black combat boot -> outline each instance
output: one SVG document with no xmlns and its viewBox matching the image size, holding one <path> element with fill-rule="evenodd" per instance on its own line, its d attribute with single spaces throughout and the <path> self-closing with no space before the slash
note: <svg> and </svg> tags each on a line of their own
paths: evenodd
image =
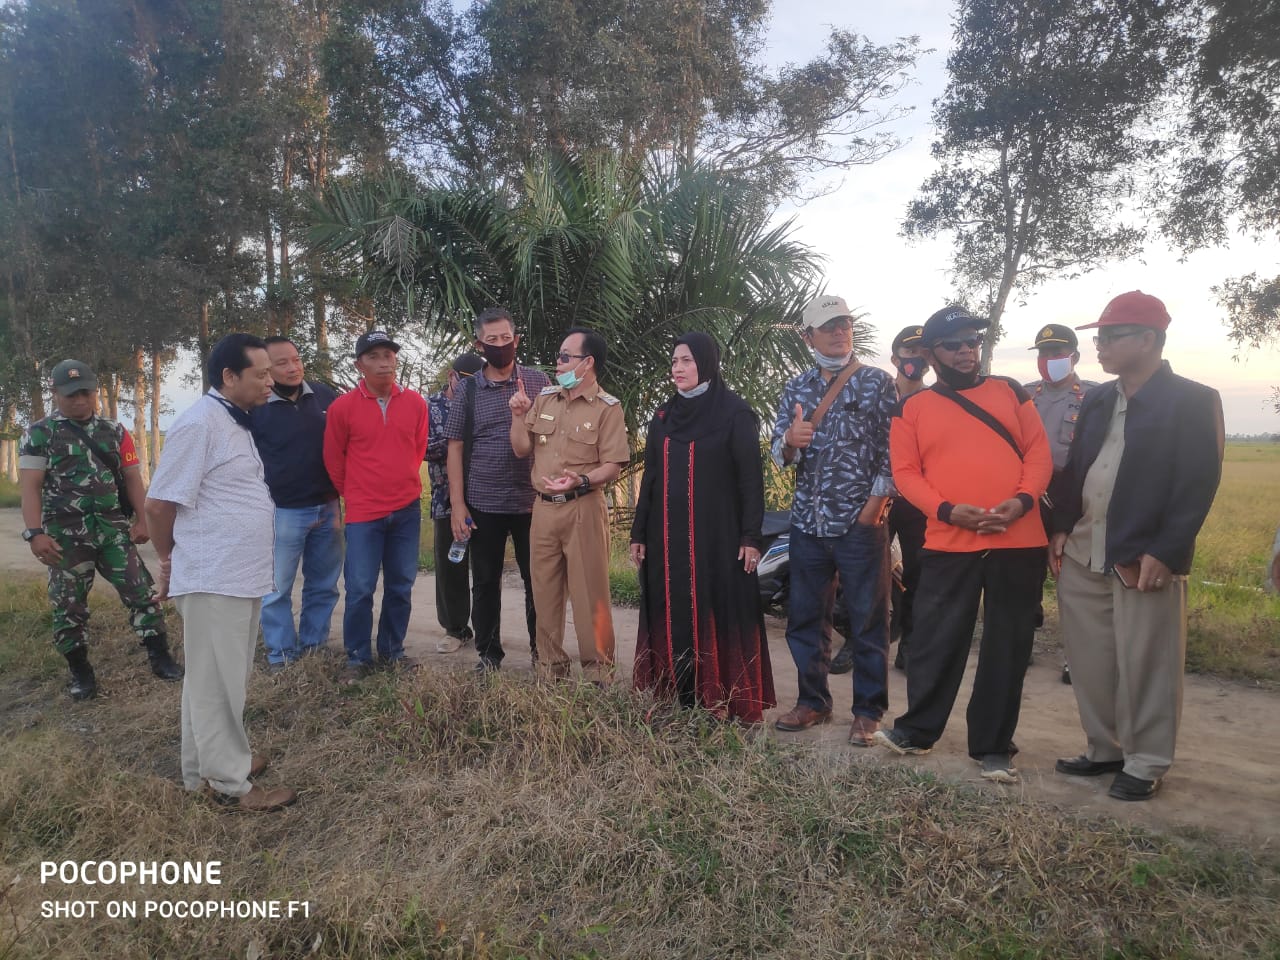
<svg viewBox="0 0 1280 960">
<path fill-rule="evenodd" d="M 65 655 L 70 669 L 71 679 L 67 688 L 72 700 L 79 701 L 95 697 L 97 693 L 96 676 L 87 656 L 87 650 L 83 647 L 78 647 Z"/>
<path fill-rule="evenodd" d="M 162 634 L 146 638 L 144 642 L 153 674 L 159 678 L 165 680 L 174 681 L 182 679 L 184 675 L 183 669 L 174 661 L 169 651 L 166 636 Z"/>
</svg>

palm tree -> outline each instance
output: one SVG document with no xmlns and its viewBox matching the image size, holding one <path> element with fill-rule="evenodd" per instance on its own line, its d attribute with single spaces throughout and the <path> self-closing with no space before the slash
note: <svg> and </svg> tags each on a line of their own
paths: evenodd
<svg viewBox="0 0 1280 960">
<path fill-rule="evenodd" d="M 776 225 L 749 186 L 712 167 L 649 164 L 637 171 L 623 169 L 613 158 L 548 156 L 528 169 L 515 197 L 493 189 L 415 184 L 402 176 L 369 183 L 335 185 L 316 211 L 310 244 L 343 260 L 370 295 L 400 289 L 431 329 L 465 331 L 477 311 L 492 303 L 506 305 L 523 324 L 522 355 L 530 362 L 549 366 L 567 328 L 579 325 L 599 330 L 611 348 L 605 385 L 623 401 L 633 433 L 670 392 L 669 357 L 675 337 L 692 329 L 707 332 L 723 346 L 725 378 L 771 423 L 778 392 L 785 378 L 811 362 L 793 324 L 803 304 L 819 290 L 819 257 L 790 238 L 791 223 Z M 864 350 L 871 344 L 867 329 L 859 328 L 857 345 Z"/>
</svg>

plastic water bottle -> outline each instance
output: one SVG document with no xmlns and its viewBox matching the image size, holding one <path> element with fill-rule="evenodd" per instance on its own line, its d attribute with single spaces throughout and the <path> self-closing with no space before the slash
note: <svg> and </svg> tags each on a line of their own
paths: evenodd
<svg viewBox="0 0 1280 960">
<path fill-rule="evenodd" d="M 466 538 L 460 539 L 455 539 L 448 552 L 448 558 L 451 563 L 459 563 L 464 559 L 469 539 L 469 532 Z M 472 527 L 472 519 L 468 516 L 465 521 L 467 528 Z"/>
</svg>

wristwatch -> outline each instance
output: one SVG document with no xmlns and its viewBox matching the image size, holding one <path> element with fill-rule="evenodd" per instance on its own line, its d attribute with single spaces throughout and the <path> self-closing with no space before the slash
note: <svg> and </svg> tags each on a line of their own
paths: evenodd
<svg viewBox="0 0 1280 960">
<path fill-rule="evenodd" d="M 46 531 L 42 528 L 26 528 L 22 533 L 22 537 L 25 542 L 30 543 L 35 537 L 46 534 Z"/>
<path fill-rule="evenodd" d="M 581 474 L 580 477 L 579 489 L 581 493 L 589 492 L 592 488 L 590 479 L 587 474 Z"/>
</svg>

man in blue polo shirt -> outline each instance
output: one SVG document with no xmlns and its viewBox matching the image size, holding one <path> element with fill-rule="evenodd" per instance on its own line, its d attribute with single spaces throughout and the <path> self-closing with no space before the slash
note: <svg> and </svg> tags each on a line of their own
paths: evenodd
<svg viewBox="0 0 1280 960">
<path fill-rule="evenodd" d="M 264 465 L 266 481 L 274 504 L 274 591 L 263 599 L 261 624 L 270 670 L 277 673 L 304 654 L 320 649 L 328 639 L 331 617 L 338 598 L 337 580 L 343 565 L 343 539 L 338 495 L 322 461 L 326 411 L 337 395 L 328 385 L 305 381 L 303 365 L 295 344 L 284 336 L 266 338 L 273 388 L 267 403 L 251 410 L 253 436 Z M 295 627 L 292 606 L 292 593 L 300 562 L 304 580 L 299 624 Z"/>
</svg>

